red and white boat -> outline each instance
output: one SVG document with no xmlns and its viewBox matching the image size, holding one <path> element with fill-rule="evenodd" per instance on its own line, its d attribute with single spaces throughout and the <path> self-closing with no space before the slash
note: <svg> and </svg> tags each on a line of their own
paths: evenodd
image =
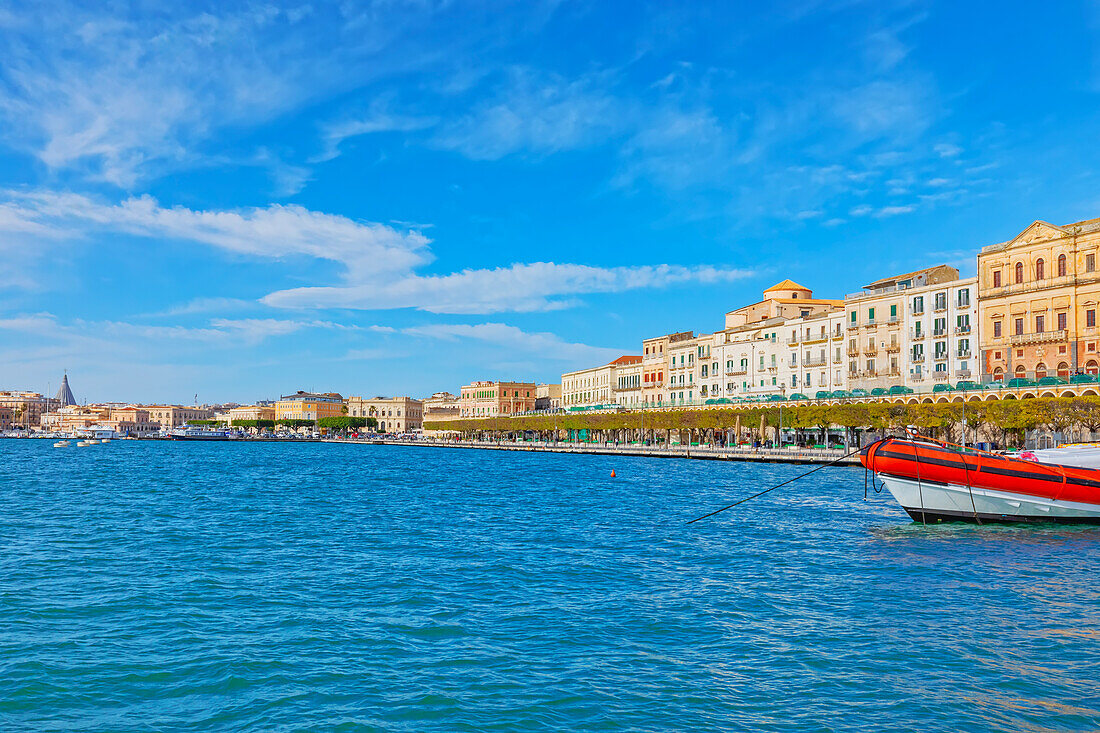
<svg viewBox="0 0 1100 733">
<path fill-rule="evenodd" d="M 1100 524 L 1100 445 L 1089 444 L 1025 452 L 1014 458 L 921 440 L 888 438 L 865 447 L 859 456 L 862 464 L 877 475 L 888 490 L 914 520 L 928 523 L 947 521 L 995 522 L 1005 523 L 1044 522 Z"/>
</svg>

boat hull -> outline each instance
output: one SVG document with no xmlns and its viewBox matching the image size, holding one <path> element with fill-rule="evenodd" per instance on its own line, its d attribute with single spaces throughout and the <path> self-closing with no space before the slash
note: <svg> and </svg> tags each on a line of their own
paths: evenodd
<svg viewBox="0 0 1100 733">
<path fill-rule="evenodd" d="M 915 520 L 925 522 L 958 521 L 1011 523 L 1038 522 L 1100 524 L 1100 470 L 1017 459 L 985 453 L 965 452 L 942 445 L 912 440 L 886 439 L 861 450 L 861 463 L 876 474 L 905 511 Z"/>
<path fill-rule="evenodd" d="M 913 520 L 926 523 L 948 522 L 1011 523 L 1046 522 L 1074 524 L 1100 524 L 1100 506 L 1075 502 L 1068 502 L 985 488 L 912 479 L 880 474 L 881 482 Z"/>
</svg>

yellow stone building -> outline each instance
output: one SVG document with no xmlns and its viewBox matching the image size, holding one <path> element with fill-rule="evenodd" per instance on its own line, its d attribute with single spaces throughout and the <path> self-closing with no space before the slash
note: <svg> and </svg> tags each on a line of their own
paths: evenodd
<svg viewBox="0 0 1100 733">
<path fill-rule="evenodd" d="M 1100 272 L 1097 265 L 1100 246 L 1100 218 L 1062 226 L 1036 221 L 1012 240 L 982 248 L 978 256 L 980 334 L 985 374 L 995 381 L 1017 378 L 1039 379 L 1049 376 L 1067 378 L 1077 373 L 1098 374 L 1100 331 L 1097 326 L 1097 312 L 1100 301 Z"/>
</svg>

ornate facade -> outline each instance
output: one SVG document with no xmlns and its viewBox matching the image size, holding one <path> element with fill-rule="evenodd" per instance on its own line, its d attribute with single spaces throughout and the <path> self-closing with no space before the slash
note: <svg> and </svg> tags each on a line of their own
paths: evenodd
<svg viewBox="0 0 1100 733">
<path fill-rule="evenodd" d="M 1100 369 L 1100 330 L 1097 326 L 1097 311 L 1100 306 L 1100 270 L 1096 261 L 1100 257 L 1100 218 L 1062 226 L 1037 221 L 1010 241 L 982 248 L 978 256 L 980 335 L 985 373 L 993 382 L 1016 378 L 1041 379 L 1048 376 L 1067 378 L 1077 373 L 1097 374 Z"/>
</svg>

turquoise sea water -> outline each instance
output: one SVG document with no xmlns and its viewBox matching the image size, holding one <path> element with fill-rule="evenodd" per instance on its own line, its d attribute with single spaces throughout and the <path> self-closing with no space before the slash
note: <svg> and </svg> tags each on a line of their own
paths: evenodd
<svg viewBox="0 0 1100 733">
<path fill-rule="evenodd" d="M 0 441 L 0 729 L 5 731 L 714 730 L 1088 730 L 1100 727 L 1100 529 L 914 526 L 884 493 L 864 503 L 862 469 L 829 468 L 759 500 L 688 528 L 684 521 L 807 468 L 673 460 L 322 444 L 201 444 L 126 441 L 88 448 L 53 449 L 47 441 Z"/>
</svg>

